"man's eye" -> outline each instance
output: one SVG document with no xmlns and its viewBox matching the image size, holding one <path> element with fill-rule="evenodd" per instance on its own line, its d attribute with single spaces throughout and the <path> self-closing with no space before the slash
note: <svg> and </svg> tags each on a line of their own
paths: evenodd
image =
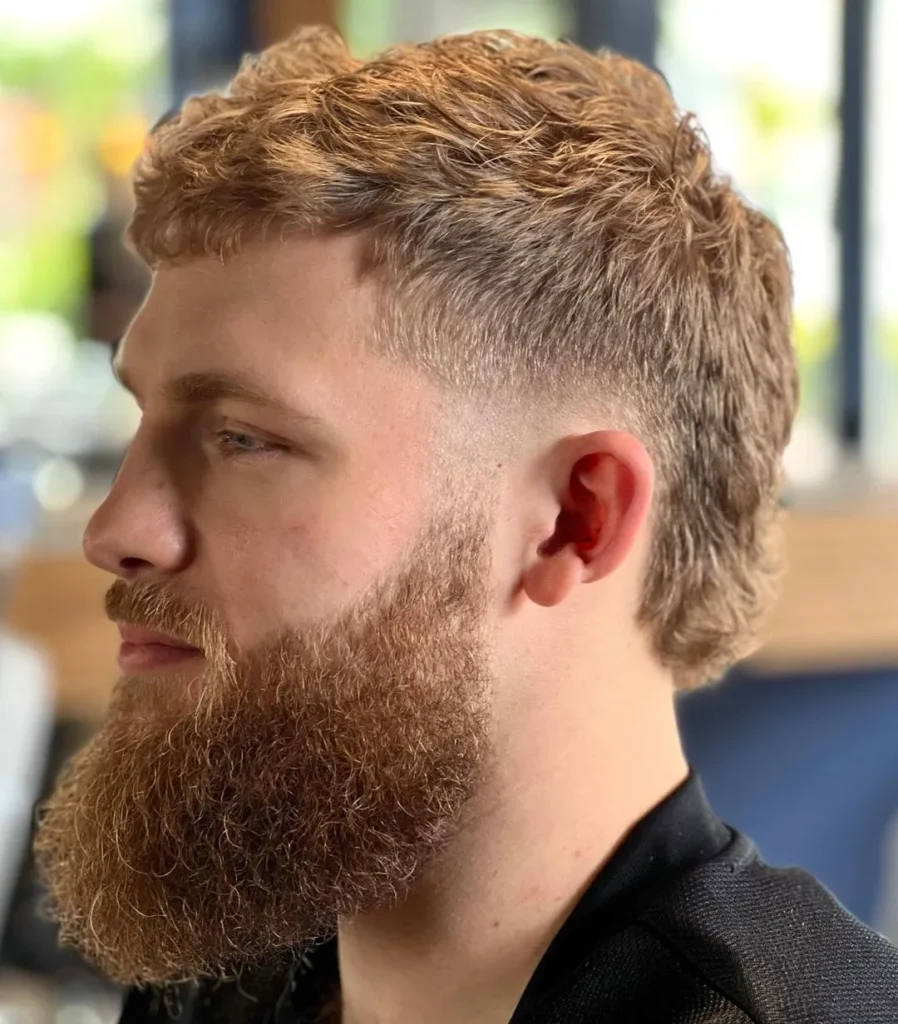
<svg viewBox="0 0 898 1024">
<path fill-rule="evenodd" d="M 247 432 L 232 430 L 218 430 L 215 435 L 216 444 L 222 455 L 226 457 L 232 457 L 240 455 L 267 455 L 283 450 L 284 446 L 262 440 Z"/>
</svg>

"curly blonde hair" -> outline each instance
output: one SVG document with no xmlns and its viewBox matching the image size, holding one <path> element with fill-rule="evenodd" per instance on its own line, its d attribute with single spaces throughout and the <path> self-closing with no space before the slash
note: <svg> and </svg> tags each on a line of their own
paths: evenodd
<svg viewBox="0 0 898 1024">
<path fill-rule="evenodd" d="M 791 277 L 787 249 L 777 226 L 747 203 L 714 168 L 707 143 L 691 117 L 680 114 L 663 79 L 634 61 L 503 31 L 481 32 L 396 47 L 368 63 L 354 59 L 336 32 L 307 28 L 244 63 L 226 94 L 195 97 L 155 130 L 137 167 L 131 241 L 150 266 L 209 254 L 225 259 L 251 240 L 287 233 L 355 232 L 368 241 L 362 273 L 379 275 L 384 308 L 371 337 L 385 354 L 410 361 L 459 394 L 519 419 L 523 430 L 542 416 L 598 407 L 642 438 L 656 465 L 658 480 L 652 547 L 638 616 L 660 658 L 684 690 L 716 677 L 753 647 L 776 572 L 775 538 L 782 455 L 797 405 L 797 373 L 791 342 Z"/>
</svg>

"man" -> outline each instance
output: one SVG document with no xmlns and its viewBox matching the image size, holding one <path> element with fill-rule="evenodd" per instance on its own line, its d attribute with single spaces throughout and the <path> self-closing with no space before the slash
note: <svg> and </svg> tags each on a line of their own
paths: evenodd
<svg viewBox="0 0 898 1024">
<path fill-rule="evenodd" d="M 680 750 L 673 695 L 716 678 L 754 643 L 773 577 L 779 470 L 797 402 L 787 252 L 778 230 L 714 172 L 705 141 L 653 73 L 621 58 L 495 31 L 400 47 L 367 64 L 353 60 L 333 33 L 306 30 L 242 67 L 227 96 L 197 97 L 154 132 L 138 168 L 131 241 L 154 272 L 152 290 L 117 353 L 116 368 L 144 415 L 110 493 L 85 532 L 86 556 L 114 576 L 106 609 L 121 631 L 120 678 L 105 725 L 66 771 L 44 812 L 36 849 L 63 938 L 131 991 L 123 1019 L 458 1024 L 898 1022 L 898 952 L 851 917 L 806 873 L 765 867 L 750 842 L 714 817 Z"/>
</svg>

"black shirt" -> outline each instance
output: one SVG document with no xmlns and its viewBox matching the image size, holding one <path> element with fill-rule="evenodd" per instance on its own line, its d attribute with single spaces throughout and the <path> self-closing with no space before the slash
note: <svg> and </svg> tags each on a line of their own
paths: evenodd
<svg viewBox="0 0 898 1024">
<path fill-rule="evenodd" d="M 898 1024 L 898 950 L 851 916 L 817 881 L 800 869 L 774 869 L 764 864 L 750 840 L 722 823 L 710 809 L 699 780 L 693 775 L 637 824 L 624 839 L 554 939 L 525 990 L 509 1024 Z M 240 983 L 190 986 L 164 992 L 132 990 L 126 1001 L 121 1024 L 162 1024 L 176 1017 L 183 1024 L 318 1024 L 322 1005 L 338 986 L 336 942 L 332 940 L 293 963 L 289 970 L 242 977 Z"/>
</svg>

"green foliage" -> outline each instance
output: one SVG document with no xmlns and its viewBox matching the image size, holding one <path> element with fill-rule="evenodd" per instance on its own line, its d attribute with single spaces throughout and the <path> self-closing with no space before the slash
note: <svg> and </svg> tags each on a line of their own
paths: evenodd
<svg viewBox="0 0 898 1024">
<path fill-rule="evenodd" d="M 795 312 L 793 327 L 793 342 L 801 365 L 803 369 L 820 364 L 830 357 L 836 349 L 837 329 L 834 312 L 823 310 L 802 309 Z"/>
<path fill-rule="evenodd" d="M 893 366 L 898 367 L 898 315 L 894 314 L 890 316 L 883 316 L 876 325 L 874 329 L 874 336 L 877 349 L 886 362 Z"/>
<path fill-rule="evenodd" d="M 37 198 L 25 210 L 24 221 L 0 222 L 0 310 L 29 309 L 59 313 L 75 326 L 87 286 L 87 231 L 102 211 L 102 184 L 99 151 L 102 134 L 112 116 L 157 106 L 163 75 L 162 54 L 151 46 L 140 56 L 124 47 L 117 51 L 91 32 L 81 29 L 70 37 L 45 46 L 0 34 L 0 105 L 21 106 L 23 100 L 33 108 L 51 116 L 64 138 L 63 152 L 38 175 L 30 176 L 20 153 L 4 153 L 3 160 L 14 162 L 10 172 L 28 182 L 27 192 Z"/>
</svg>

